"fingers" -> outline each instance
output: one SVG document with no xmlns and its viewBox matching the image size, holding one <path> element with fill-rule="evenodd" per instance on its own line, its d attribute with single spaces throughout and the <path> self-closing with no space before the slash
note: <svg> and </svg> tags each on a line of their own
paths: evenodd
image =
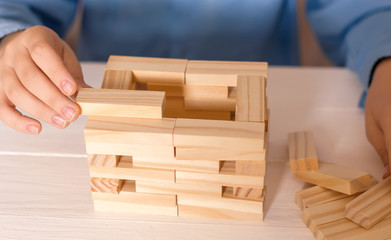
<svg viewBox="0 0 391 240">
<path fill-rule="evenodd" d="M 78 105 L 72 101 L 67 97 L 61 93 L 58 89 L 36 65 L 32 61 L 28 61 L 28 57 L 25 61 L 21 61 L 15 64 L 15 69 L 17 76 L 24 86 L 30 92 L 44 103 L 46 104 L 59 114 L 63 116 L 66 120 L 70 122 L 74 121 L 78 117 L 80 113 L 80 109 Z"/>
<path fill-rule="evenodd" d="M 36 64 L 47 77 L 61 90 L 64 95 L 69 96 L 73 95 L 77 89 L 77 84 L 68 70 L 65 66 L 62 59 L 59 54 L 63 54 L 58 52 L 50 45 L 46 42 L 43 41 L 41 42 L 30 43 L 30 46 L 27 48 L 29 52 L 31 57 Z"/>
<path fill-rule="evenodd" d="M 10 102 L 25 112 L 48 123 L 52 124 L 60 128 L 65 128 L 69 123 L 59 114 L 50 107 L 34 96 L 28 91 L 24 87 L 19 80 L 16 74 L 12 68 L 4 68 L 2 74 L 3 84 L 5 95 Z M 12 120 L 5 120 L 9 122 Z"/>
</svg>

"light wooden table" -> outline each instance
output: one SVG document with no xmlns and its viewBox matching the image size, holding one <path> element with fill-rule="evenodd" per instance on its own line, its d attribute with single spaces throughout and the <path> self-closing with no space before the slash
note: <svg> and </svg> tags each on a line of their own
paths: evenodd
<svg viewBox="0 0 391 240">
<path fill-rule="evenodd" d="M 294 203 L 294 193 L 306 185 L 295 179 L 288 169 L 287 132 L 313 129 L 320 159 L 345 165 L 368 171 L 379 179 L 382 174 L 382 167 L 378 157 L 365 138 L 364 121 L 364 113 L 357 105 L 362 88 L 356 76 L 348 70 L 340 68 L 302 68 L 270 67 L 268 83 L 268 94 L 270 111 L 270 139 L 266 177 L 267 195 L 265 205 L 265 219 L 263 223 L 258 223 L 174 217 L 103 213 L 94 212 L 89 187 L 89 176 L 83 139 L 83 127 L 87 120 L 84 116 L 65 130 L 59 130 L 46 124 L 40 136 L 30 136 L 16 132 L 0 122 L 0 239 L 204 239 L 313 239 L 312 235 L 302 222 L 300 212 Z M 104 63 L 82 63 L 86 81 L 94 87 L 99 87 L 103 76 Z"/>
</svg>

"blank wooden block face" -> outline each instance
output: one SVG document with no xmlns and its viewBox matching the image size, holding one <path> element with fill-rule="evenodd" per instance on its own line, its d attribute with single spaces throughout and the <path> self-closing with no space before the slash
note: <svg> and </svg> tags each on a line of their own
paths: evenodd
<svg viewBox="0 0 391 240">
<path fill-rule="evenodd" d="M 233 62 L 211 61 L 189 61 L 186 71 L 186 85 L 221 86 L 237 87 L 237 77 L 240 75 L 256 76 L 263 77 L 267 78 L 267 63 L 261 62 Z"/>
<path fill-rule="evenodd" d="M 133 73 L 134 81 L 139 82 L 157 83 L 174 84 L 184 84 L 185 72 L 188 61 L 189 60 L 181 59 L 149 58 L 139 57 L 117 56 L 110 56 L 106 66 L 106 70 L 131 70 Z"/>
<path fill-rule="evenodd" d="M 265 122 L 266 118 L 266 109 L 267 111 L 266 102 L 266 91 L 265 93 L 266 83 L 265 78 L 256 76 L 239 76 L 237 81 L 236 94 L 236 111 L 235 120 L 238 121 L 263 122 Z"/>
<path fill-rule="evenodd" d="M 306 131 L 304 132 L 296 132 L 288 134 L 288 140 L 289 154 L 291 170 L 292 172 L 296 172 L 314 170 L 318 170 L 318 161 L 314 138 L 312 131 Z"/>
<path fill-rule="evenodd" d="M 296 172 L 295 177 L 300 180 L 324 187 L 330 189 L 350 195 L 367 190 L 371 184 L 371 176 L 366 172 L 345 167 L 330 163 L 325 163 L 320 162 L 318 171 L 310 171 Z"/>
<path fill-rule="evenodd" d="M 207 120 L 183 119 L 177 119 L 174 131 L 174 147 L 207 147 L 228 148 L 253 151 L 263 151 L 264 147 L 264 123 L 242 122 Z"/>
<path fill-rule="evenodd" d="M 386 217 L 391 214 L 391 177 L 389 177 L 385 180 L 384 180 L 368 190 L 352 201 L 346 205 L 346 211 L 345 213 L 346 217 L 365 228 L 368 229 L 372 227 Z"/>
<path fill-rule="evenodd" d="M 82 88 L 79 92 L 76 102 L 80 105 L 83 115 L 96 116 L 122 117 L 139 118 L 162 118 L 165 102 L 165 92 L 157 92 L 134 90 L 103 89 Z"/>
</svg>

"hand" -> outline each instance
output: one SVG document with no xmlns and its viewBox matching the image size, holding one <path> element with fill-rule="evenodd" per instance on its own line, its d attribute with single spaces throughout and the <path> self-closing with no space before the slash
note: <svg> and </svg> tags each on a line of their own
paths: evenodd
<svg viewBox="0 0 391 240">
<path fill-rule="evenodd" d="M 80 113 L 80 108 L 68 97 L 74 97 L 81 85 L 85 85 L 83 79 L 81 68 L 79 63 L 73 52 L 67 44 L 59 38 L 57 34 L 48 28 L 41 26 L 35 26 L 25 30 L 13 33 L 4 37 L 0 44 L 0 120 L 16 130 L 32 134 L 37 134 L 41 132 L 42 126 L 40 122 L 35 119 L 22 115 L 16 108 L 16 107 L 37 118 L 60 128 L 64 128 L 77 119 Z"/>
<path fill-rule="evenodd" d="M 370 141 L 380 156 L 386 171 L 384 172 L 383 179 L 391 175 L 390 167 L 391 163 L 391 58 L 388 58 L 381 61 L 377 66 L 375 70 L 370 88 L 367 95 L 365 111 L 366 115 L 366 132 L 368 140 Z"/>
</svg>

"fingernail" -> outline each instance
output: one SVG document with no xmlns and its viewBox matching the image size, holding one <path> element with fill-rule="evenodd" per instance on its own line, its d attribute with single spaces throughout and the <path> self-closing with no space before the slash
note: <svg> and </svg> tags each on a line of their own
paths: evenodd
<svg viewBox="0 0 391 240">
<path fill-rule="evenodd" d="M 39 130 L 39 129 L 36 125 L 32 124 L 28 124 L 30 125 L 27 125 L 26 129 L 28 133 L 33 134 L 38 134 Z"/>
<path fill-rule="evenodd" d="M 62 80 L 61 86 L 64 92 L 68 95 L 70 95 L 73 90 L 73 85 L 69 82 L 71 81 L 64 80 L 63 82 Z"/>
<path fill-rule="evenodd" d="M 72 121 L 74 118 L 76 114 L 76 112 L 73 108 L 69 107 L 65 107 L 63 110 L 63 113 L 65 117 L 66 117 L 68 121 Z"/>
<path fill-rule="evenodd" d="M 67 125 L 67 121 L 62 117 L 59 115 L 55 115 L 52 120 L 53 120 L 54 124 L 61 128 L 63 128 Z"/>
</svg>

